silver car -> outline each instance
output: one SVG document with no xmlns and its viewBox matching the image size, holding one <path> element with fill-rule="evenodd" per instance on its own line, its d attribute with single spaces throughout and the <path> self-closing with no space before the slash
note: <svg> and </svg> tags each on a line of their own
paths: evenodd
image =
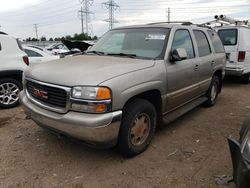
<svg viewBox="0 0 250 188">
<path fill-rule="evenodd" d="M 21 101 L 27 115 L 40 126 L 58 133 L 79 139 L 92 146 L 106 148 L 117 146 L 124 155 L 131 157 L 143 152 L 149 145 L 155 132 L 156 127 L 170 122 L 197 106 L 203 103 L 207 106 L 213 106 L 222 87 L 222 82 L 226 60 L 224 48 L 216 32 L 208 28 L 185 23 L 179 24 L 154 23 L 146 25 L 127 27 L 114 29 L 105 34 L 96 44 L 83 55 L 63 59 L 43 64 L 30 68 L 25 72 L 24 81 L 24 90 L 21 94 Z"/>
</svg>

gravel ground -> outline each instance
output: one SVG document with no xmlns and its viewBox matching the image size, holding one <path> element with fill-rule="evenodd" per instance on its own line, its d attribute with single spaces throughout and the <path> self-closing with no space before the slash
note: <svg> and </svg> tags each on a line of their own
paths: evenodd
<svg viewBox="0 0 250 188">
<path fill-rule="evenodd" d="M 202 187 L 206 188 L 213 187 L 223 187 L 216 184 L 214 180 L 214 176 L 228 175 L 232 175 L 232 170 L 229 152 L 226 137 L 232 135 L 237 138 L 239 129 L 243 120 L 250 113 L 250 99 L 249 101 L 250 86 L 238 83 L 226 82 L 222 92 L 218 99 L 216 106 L 210 108 L 198 107 L 161 130 L 157 131 L 152 143 L 146 152 L 132 159 L 127 159 L 121 156 L 115 149 L 107 150 L 98 150 L 89 148 L 66 138 L 60 139 L 55 136 L 48 133 L 37 126 L 30 120 L 25 119 L 25 115 L 20 107 L 8 110 L 0 110 L 0 187 L 49 187 L 85 188 L 100 187 L 104 188 L 117 187 L 125 188 L 154 187 L 168 187 L 173 188 L 178 187 Z M 234 187 L 233 184 L 228 187 Z"/>
</svg>

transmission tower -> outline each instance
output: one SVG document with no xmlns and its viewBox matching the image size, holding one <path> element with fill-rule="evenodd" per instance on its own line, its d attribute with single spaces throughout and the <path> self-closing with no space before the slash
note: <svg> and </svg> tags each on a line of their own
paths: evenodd
<svg viewBox="0 0 250 188">
<path fill-rule="evenodd" d="M 90 17 L 91 13 L 92 14 L 94 13 L 90 11 L 90 6 L 92 6 L 94 1 L 92 0 L 79 0 L 79 1 L 81 4 L 81 10 L 79 11 L 81 20 L 81 25 L 82 33 L 84 33 L 84 20 L 85 22 L 85 28 L 86 34 L 89 34 L 89 24 L 91 20 Z"/>
<path fill-rule="evenodd" d="M 109 0 L 109 1 L 102 3 L 109 11 L 109 18 L 105 20 L 103 20 L 109 23 L 109 29 L 112 29 L 114 25 L 114 23 L 119 23 L 117 22 L 119 21 L 115 20 L 114 16 L 114 12 L 120 7 L 117 3 L 116 4 L 114 0 Z"/>
<path fill-rule="evenodd" d="M 36 39 L 39 40 L 38 37 L 38 25 L 36 24 L 34 24 L 35 33 L 36 35 Z"/>
<path fill-rule="evenodd" d="M 167 14 L 167 22 L 170 22 L 170 16 L 171 12 L 169 7 L 166 12 Z"/>
</svg>

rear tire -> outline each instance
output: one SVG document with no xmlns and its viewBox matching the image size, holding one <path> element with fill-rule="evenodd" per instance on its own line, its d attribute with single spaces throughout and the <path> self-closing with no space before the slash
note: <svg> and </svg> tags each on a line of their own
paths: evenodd
<svg viewBox="0 0 250 188">
<path fill-rule="evenodd" d="M 250 73 L 246 74 L 245 73 L 242 77 L 242 82 L 245 84 L 249 84 L 250 80 Z"/>
<path fill-rule="evenodd" d="M 20 92 L 22 88 L 22 84 L 18 81 L 14 79 L 10 78 L 2 78 L 4 79 L 0 79 L 0 108 L 11 108 L 15 107 L 19 105 L 19 92 Z"/>
<path fill-rule="evenodd" d="M 215 105 L 217 97 L 219 93 L 220 87 L 220 81 L 218 77 L 219 76 L 214 75 L 216 76 L 213 76 L 209 89 L 207 92 L 206 97 L 209 99 L 203 104 L 207 107 L 210 107 Z"/>
<path fill-rule="evenodd" d="M 119 135 L 118 142 L 118 147 L 120 151 L 124 156 L 128 157 L 132 157 L 141 153 L 146 150 L 152 139 L 154 135 L 156 126 L 156 116 L 157 118 L 155 107 L 151 103 L 146 100 L 142 99 L 135 99 L 125 106 L 123 113 L 123 117 Z"/>
</svg>

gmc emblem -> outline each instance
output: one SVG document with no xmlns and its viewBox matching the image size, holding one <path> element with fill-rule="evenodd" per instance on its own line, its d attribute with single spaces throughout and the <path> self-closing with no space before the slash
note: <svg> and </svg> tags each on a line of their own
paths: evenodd
<svg viewBox="0 0 250 188">
<path fill-rule="evenodd" d="M 42 90 L 35 88 L 33 88 L 33 95 L 38 98 L 47 99 L 48 99 L 48 93 Z"/>
</svg>

